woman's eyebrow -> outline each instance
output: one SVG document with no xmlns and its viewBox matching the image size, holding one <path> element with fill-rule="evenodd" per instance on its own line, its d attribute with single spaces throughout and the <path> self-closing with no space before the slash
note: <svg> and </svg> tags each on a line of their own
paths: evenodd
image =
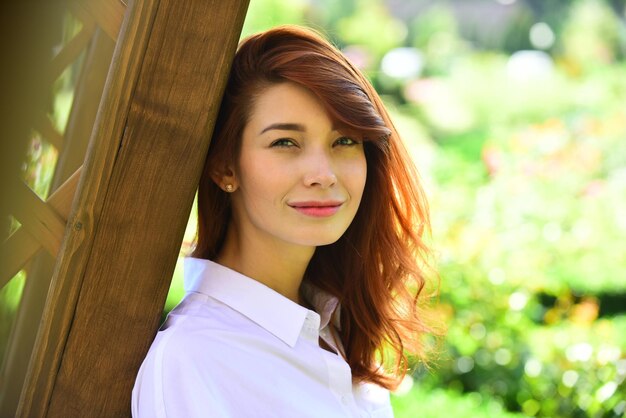
<svg viewBox="0 0 626 418">
<path fill-rule="evenodd" d="M 294 131 L 305 132 L 306 130 L 304 126 L 305 125 L 294 123 L 275 123 L 268 126 L 262 130 L 259 134 L 259 135 L 264 133 L 270 130 L 289 130 Z"/>
</svg>

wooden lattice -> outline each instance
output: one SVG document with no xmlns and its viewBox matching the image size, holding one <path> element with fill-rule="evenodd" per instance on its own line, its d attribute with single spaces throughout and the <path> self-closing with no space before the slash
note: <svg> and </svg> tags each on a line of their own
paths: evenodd
<svg viewBox="0 0 626 418">
<path fill-rule="evenodd" d="M 0 246 L 0 259 L 7 261 L 0 267 L 0 287 L 4 286 L 37 252 L 41 248 L 47 250 L 53 257 L 57 256 L 62 240 L 67 220 L 70 212 L 72 199 L 78 183 L 80 168 L 66 181 L 44 202 L 23 182 L 17 187 L 18 193 L 13 199 L 15 207 L 12 214 L 22 225 Z M 49 78 L 50 85 L 84 53 L 91 43 L 97 28 L 101 28 L 109 37 L 115 41 L 121 25 L 126 5 L 119 0 L 85 0 L 68 3 L 69 9 L 74 17 L 81 21 L 82 29 L 62 47 L 53 59 L 49 69 Z M 34 128 L 43 138 L 60 152 L 64 145 L 66 132 L 59 132 L 47 115 L 40 115 Z"/>
<path fill-rule="evenodd" d="M 80 23 L 80 30 L 63 45 L 46 68 L 45 80 L 50 89 L 69 67 L 80 75 L 75 82 L 70 117 L 61 132 L 48 114 L 34 115 L 33 129 L 41 139 L 56 149 L 58 157 L 53 176 L 52 192 L 45 201 L 23 181 L 15 177 L 11 202 L 11 213 L 20 225 L 0 246 L 0 288 L 4 287 L 21 270 L 26 270 L 27 283 L 23 293 L 2 364 L 0 379 L 0 416 L 15 416 L 37 330 L 52 275 L 52 265 L 41 267 L 47 263 L 39 263 L 36 269 L 25 268 L 37 260 L 42 248 L 55 260 L 60 253 L 72 204 L 78 185 L 86 148 L 89 140 L 113 50 L 126 9 L 126 4 L 119 0 L 71 0 L 66 3 L 66 13 Z"/>
</svg>

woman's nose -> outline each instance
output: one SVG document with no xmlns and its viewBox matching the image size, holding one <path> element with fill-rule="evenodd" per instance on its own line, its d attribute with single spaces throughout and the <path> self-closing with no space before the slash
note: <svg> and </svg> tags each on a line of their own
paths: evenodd
<svg viewBox="0 0 626 418">
<path fill-rule="evenodd" d="M 304 179 L 305 185 L 309 187 L 317 186 L 323 188 L 328 188 L 336 184 L 337 180 L 331 159 L 326 153 L 320 152 L 307 158 Z"/>
</svg>

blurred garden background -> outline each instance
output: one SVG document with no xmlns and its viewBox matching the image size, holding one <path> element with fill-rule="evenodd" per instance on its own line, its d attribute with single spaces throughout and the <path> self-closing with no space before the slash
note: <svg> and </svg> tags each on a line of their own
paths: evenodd
<svg viewBox="0 0 626 418">
<path fill-rule="evenodd" d="M 434 248 L 440 280 L 440 310 L 449 328 L 431 370 L 415 364 L 411 375 L 392 397 L 396 417 L 473 417 L 626 417 L 626 134 L 626 0 L 404 0 L 251 0 L 243 36 L 283 23 L 308 25 L 324 33 L 367 74 L 385 101 L 420 170 L 431 202 Z M 49 185 L 55 154 L 54 148 L 33 137 L 23 172 L 28 183 L 42 196 Z M 18 277 L 0 291 L 0 316 L 8 318 L 16 308 L 25 278 Z M 58 126 L 63 126 L 71 102 L 69 84 L 59 80 L 53 115 Z M 178 263 L 165 311 L 169 311 L 182 297 L 182 262 Z M 196 223 L 192 212 L 180 258 L 189 251 Z M 2 349 L 9 330 L 1 324 Z"/>
</svg>

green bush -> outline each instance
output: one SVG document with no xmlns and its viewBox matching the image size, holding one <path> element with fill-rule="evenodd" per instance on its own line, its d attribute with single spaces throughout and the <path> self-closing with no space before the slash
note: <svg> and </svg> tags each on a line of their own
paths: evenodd
<svg viewBox="0 0 626 418">
<path fill-rule="evenodd" d="M 396 417 L 440 418 L 444 417 L 465 418 L 510 418 L 523 417 L 523 415 L 508 412 L 498 403 L 477 393 L 462 394 L 456 391 L 436 388 L 417 387 L 402 395 L 392 395 L 391 399 L 394 412 Z"/>
</svg>

